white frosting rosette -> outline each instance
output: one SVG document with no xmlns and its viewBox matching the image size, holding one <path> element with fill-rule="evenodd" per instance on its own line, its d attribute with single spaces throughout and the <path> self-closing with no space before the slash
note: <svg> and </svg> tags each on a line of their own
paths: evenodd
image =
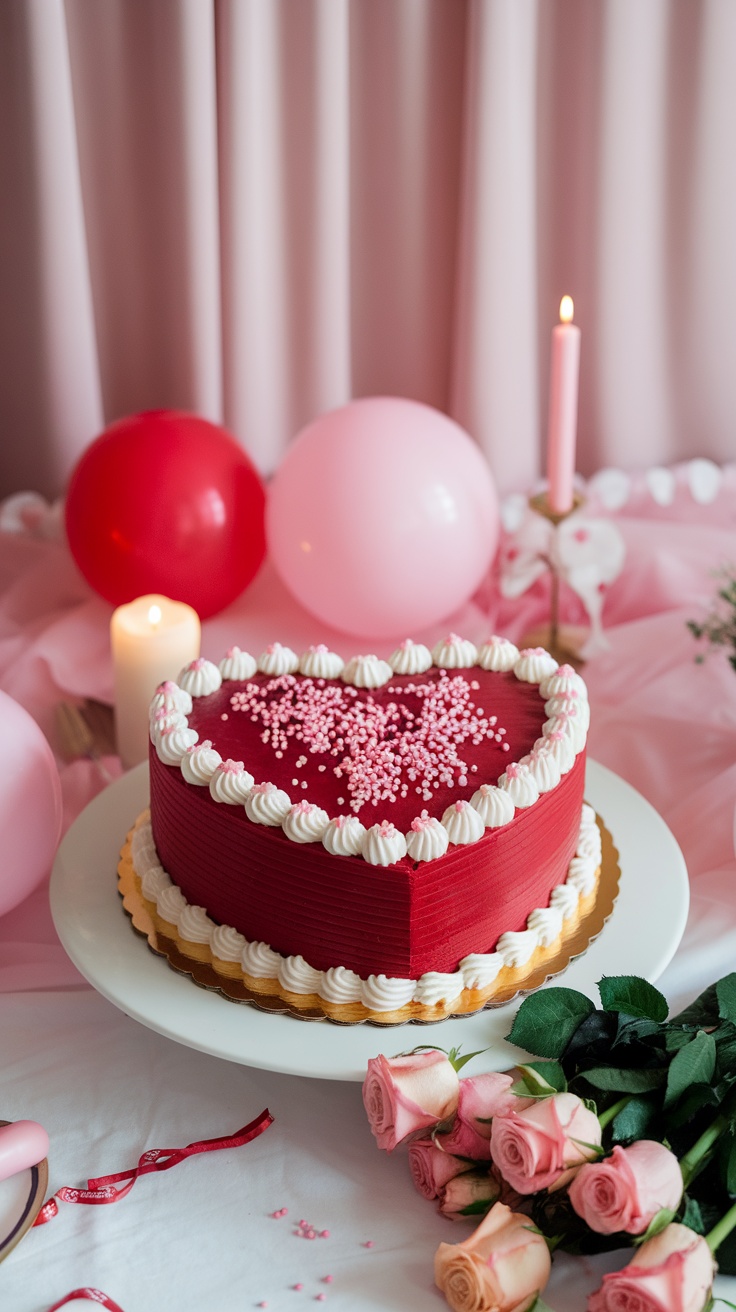
<svg viewBox="0 0 736 1312">
<path fill-rule="evenodd" d="M 291 808 L 292 804 L 291 799 L 287 793 L 269 781 L 257 784 L 253 784 L 245 803 L 245 808 L 248 818 L 255 823 L 273 827 L 280 827 Z"/>
<path fill-rule="evenodd" d="M 535 742 L 533 752 L 547 752 L 552 755 L 562 775 L 568 773 L 575 764 L 575 750 L 571 735 L 562 728 L 547 732 Z"/>
<path fill-rule="evenodd" d="M 288 838 L 297 843 L 308 843 L 320 841 L 329 823 L 329 817 L 326 812 L 317 806 L 303 800 L 291 806 L 282 823 L 282 828 Z"/>
<path fill-rule="evenodd" d="M 187 749 L 181 759 L 180 766 L 182 774 L 187 782 L 196 786 L 209 786 L 211 778 L 222 761 L 220 754 L 214 749 L 210 740 L 206 740 Z"/>
<path fill-rule="evenodd" d="M 532 805 L 538 800 L 539 790 L 528 766 L 518 763 L 510 763 L 498 781 L 498 786 L 507 792 L 517 809 L 524 809 Z"/>
<path fill-rule="evenodd" d="M 433 663 L 440 668 L 469 668 L 476 663 L 478 655 L 477 647 L 471 642 L 454 633 L 450 633 L 447 637 L 436 644 L 432 652 Z"/>
<path fill-rule="evenodd" d="M 539 945 L 543 947 L 550 947 L 557 939 L 562 931 L 563 917 L 561 910 L 553 905 L 546 908 L 538 908 L 532 911 L 527 920 L 527 929 L 536 934 Z"/>
<path fill-rule="evenodd" d="M 425 808 L 420 815 L 412 821 L 410 829 L 406 836 L 407 851 L 412 860 L 416 862 L 423 862 L 436 859 L 443 855 L 447 850 L 450 840 L 448 832 L 444 825 L 435 817 L 431 817 Z"/>
<path fill-rule="evenodd" d="M 444 812 L 442 818 L 442 825 L 446 830 L 451 843 L 457 845 L 467 845 L 476 842 L 484 835 L 485 825 L 477 810 L 473 808 L 468 801 L 458 800 L 450 805 Z"/>
<path fill-rule="evenodd" d="M 156 905 L 159 916 L 168 924 L 176 926 L 183 911 L 188 905 L 180 889 L 174 883 L 163 887 L 156 897 Z"/>
<path fill-rule="evenodd" d="M 554 889 L 550 897 L 550 906 L 560 910 L 564 921 L 576 913 L 579 901 L 579 891 L 569 883 L 563 883 Z"/>
<path fill-rule="evenodd" d="M 201 657 L 189 663 L 180 673 L 178 679 L 179 686 L 193 698 L 206 696 L 218 690 L 222 682 L 222 677 L 217 666 Z"/>
<path fill-rule="evenodd" d="M 174 728 L 188 728 L 188 718 L 176 708 L 166 709 L 162 707 L 150 716 L 150 740 L 155 746 L 161 733 Z"/>
<path fill-rule="evenodd" d="M 345 856 L 360 856 L 362 848 L 362 843 L 366 832 L 365 827 L 354 815 L 340 815 L 330 820 L 322 835 L 322 842 L 327 851 L 334 855 Z"/>
<path fill-rule="evenodd" d="M 299 656 L 288 647 L 277 642 L 269 645 L 259 657 L 257 662 L 258 668 L 261 672 L 270 676 L 280 676 L 295 673 L 299 667 Z"/>
<path fill-rule="evenodd" d="M 389 664 L 396 675 L 415 675 L 426 672 L 432 665 L 432 655 L 430 651 L 425 645 L 415 643 L 410 639 L 405 639 L 389 658 Z"/>
<path fill-rule="evenodd" d="M 219 671 L 223 681 L 244 681 L 250 679 L 255 675 L 257 668 L 257 662 L 251 654 L 242 650 L 236 645 L 227 650 L 225 657 L 219 662 Z"/>
<path fill-rule="evenodd" d="M 364 860 L 370 864 L 378 866 L 390 866 L 403 858 L 407 852 L 407 846 L 405 836 L 389 821 L 385 820 L 379 824 L 375 824 L 367 830 L 362 845 L 362 853 Z"/>
<path fill-rule="evenodd" d="M 344 667 L 341 673 L 341 677 L 346 683 L 359 688 L 375 688 L 380 687 L 388 683 L 394 672 L 389 664 L 374 654 L 354 656 Z"/>
<path fill-rule="evenodd" d="M 246 945 L 246 940 L 244 936 L 231 926 L 223 925 L 217 925 L 212 931 L 210 939 L 210 946 L 214 957 L 224 962 L 240 963 L 243 951 Z"/>
<path fill-rule="evenodd" d="M 561 771 L 553 753 L 544 748 L 534 750 L 522 759 L 520 763 L 527 766 L 540 794 L 551 791 L 560 783 Z"/>
<path fill-rule="evenodd" d="M 426 972 L 417 982 L 412 1000 L 422 1005 L 431 1007 L 443 1004 L 450 1005 L 458 999 L 464 988 L 464 983 L 461 975 L 457 972 L 452 973 Z"/>
<path fill-rule="evenodd" d="M 557 669 L 558 663 L 543 647 L 522 649 L 514 666 L 514 672 L 520 681 L 539 684 Z"/>
<path fill-rule="evenodd" d="M 540 693 L 545 699 L 573 692 L 586 701 L 588 694 L 585 682 L 575 669 L 570 664 L 562 664 L 551 674 L 540 682 Z"/>
<path fill-rule="evenodd" d="M 182 940 L 191 943 L 209 945 L 212 932 L 216 928 L 215 923 L 207 914 L 204 908 L 186 904 L 182 910 L 177 923 L 178 934 Z"/>
<path fill-rule="evenodd" d="M 539 945 L 539 941 L 536 932 L 529 930 L 514 932 L 508 932 L 501 935 L 496 946 L 496 950 L 501 957 L 505 965 L 511 968 L 516 968 L 526 965 Z"/>
<path fill-rule="evenodd" d="M 243 763 L 228 759 L 220 763 L 214 771 L 209 783 L 210 796 L 217 802 L 233 805 L 244 805 L 248 798 L 254 783 L 254 778 L 244 767 Z"/>
<path fill-rule="evenodd" d="M 570 693 L 560 694 L 548 698 L 544 706 L 547 717 L 551 719 L 559 715 L 569 713 L 571 708 L 574 708 L 574 714 L 581 722 L 587 734 L 590 723 L 590 708 L 587 700 L 578 696 L 574 691 Z"/>
<path fill-rule="evenodd" d="M 543 735 L 549 735 L 555 732 L 562 732 L 569 736 L 576 754 L 582 750 L 587 740 L 587 733 L 582 718 L 577 715 L 575 705 L 571 704 L 570 710 L 545 721 L 543 727 Z"/>
<path fill-rule="evenodd" d="M 486 828 L 499 828 L 513 820 L 515 809 L 514 804 L 508 792 L 493 785 L 483 784 L 473 795 L 471 799 L 471 805 L 478 813 Z"/>
<path fill-rule="evenodd" d="M 483 990 L 493 984 L 504 964 L 503 958 L 498 952 L 481 954 L 470 954 L 460 961 L 459 968 L 466 988 L 476 990 Z"/>
<path fill-rule="evenodd" d="M 299 669 L 302 674 L 308 677 L 328 679 L 335 679 L 340 676 L 344 667 L 344 662 L 341 656 L 329 650 L 325 643 L 310 647 L 302 654 L 299 665 Z"/>
<path fill-rule="evenodd" d="M 279 967 L 282 960 L 281 955 L 273 950 L 269 945 L 262 942 L 246 942 L 241 954 L 241 965 L 244 973 L 256 979 L 277 979 Z"/>
<path fill-rule="evenodd" d="M 317 993 L 322 979 L 322 972 L 313 968 L 307 964 L 303 957 L 299 955 L 294 955 L 282 958 L 278 971 L 277 978 L 284 989 L 288 992 L 303 995 Z"/>
<path fill-rule="evenodd" d="M 186 751 L 198 741 L 198 735 L 196 731 L 187 727 L 173 727 L 163 731 L 157 735 L 156 748 L 157 755 L 162 762 L 169 765 L 179 765 Z"/>
<path fill-rule="evenodd" d="M 186 716 L 192 711 L 192 696 L 173 681 L 166 681 L 158 686 L 151 702 L 150 711 L 152 715 L 161 708 L 178 710 Z"/>
<path fill-rule="evenodd" d="M 362 981 L 359 975 L 345 967 L 337 966 L 324 970 L 318 990 L 319 996 L 325 1001 L 339 1005 L 360 1002 L 362 995 Z"/>
<path fill-rule="evenodd" d="M 512 671 L 519 657 L 519 649 L 509 640 L 497 635 L 492 635 L 479 648 L 477 662 L 483 669 L 494 672 L 507 672 Z"/>
<path fill-rule="evenodd" d="M 414 980 L 389 977 L 383 974 L 369 976 L 362 984 L 362 1001 L 367 1008 L 378 1013 L 397 1011 L 412 1001 L 416 985 Z"/>
</svg>

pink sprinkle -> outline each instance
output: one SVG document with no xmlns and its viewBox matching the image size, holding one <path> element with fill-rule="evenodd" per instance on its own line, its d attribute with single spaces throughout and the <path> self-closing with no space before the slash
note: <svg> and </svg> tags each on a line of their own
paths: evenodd
<svg viewBox="0 0 736 1312">
<path fill-rule="evenodd" d="M 374 1245 L 373 1241 L 364 1241 L 363 1246 L 367 1248 L 372 1248 Z"/>
<path fill-rule="evenodd" d="M 324 1301 L 326 1300 L 326 1296 L 324 1292 L 321 1292 L 315 1296 L 315 1301 Z"/>
<path fill-rule="evenodd" d="M 288 1208 L 284 1207 L 283 1206 L 280 1210 L 280 1216 L 284 1216 L 288 1214 Z"/>
<path fill-rule="evenodd" d="M 227 721 L 229 717 L 227 713 L 222 713 L 220 717 L 222 721 Z"/>
<path fill-rule="evenodd" d="M 327 1238 L 331 1236 L 329 1230 L 324 1230 L 320 1233 L 320 1237 Z M 331 1280 L 332 1278 L 331 1276 L 324 1279 Z"/>
<path fill-rule="evenodd" d="M 303 1285 L 300 1281 L 293 1286 L 293 1289 L 297 1291 L 301 1291 L 303 1289 Z"/>
<path fill-rule="evenodd" d="M 266 1300 L 262 1300 L 258 1305 L 259 1307 L 264 1308 L 268 1306 L 268 1304 Z"/>
<path fill-rule="evenodd" d="M 327 1275 L 323 1277 L 323 1282 L 326 1283 L 332 1283 L 334 1277 L 330 1274 Z"/>
</svg>

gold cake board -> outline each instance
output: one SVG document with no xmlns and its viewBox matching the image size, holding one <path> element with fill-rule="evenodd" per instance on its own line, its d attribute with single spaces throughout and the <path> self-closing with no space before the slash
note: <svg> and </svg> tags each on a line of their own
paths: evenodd
<svg viewBox="0 0 736 1312">
<path fill-rule="evenodd" d="M 368 1024 L 385 1028 L 405 1023 L 430 1024 L 474 1014 L 488 1008 L 497 1008 L 537 989 L 548 980 L 562 973 L 575 958 L 581 956 L 602 931 L 614 908 L 620 880 L 619 856 L 611 834 L 598 814 L 596 818 L 602 841 L 602 858 L 596 889 L 580 902 L 582 911 L 576 921 L 548 948 L 538 948 L 524 967 L 503 967 L 493 984 L 486 990 L 465 990 L 459 1006 L 457 999 L 432 1007 L 411 1003 L 398 1014 L 365 1015 L 365 1009 L 359 1004 L 330 1005 L 313 995 L 301 999 L 293 993 L 287 999 L 276 992 L 258 991 L 249 987 L 245 981 L 223 975 L 209 962 L 196 960 L 182 952 L 177 942 L 159 932 L 146 905 L 133 864 L 131 849 L 132 833 L 148 812 L 143 812 L 129 832 L 118 862 L 118 891 L 135 932 L 146 940 L 151 951 L 166 960 L 172 970 L 191 979 L 198 986 L 218 993 L 230 1002 L 251 1005 L 266 1013 L 286 1014 L 301 1020 L 314 1021 L 327 1020 L 340 1025 Z"/>
</svg>

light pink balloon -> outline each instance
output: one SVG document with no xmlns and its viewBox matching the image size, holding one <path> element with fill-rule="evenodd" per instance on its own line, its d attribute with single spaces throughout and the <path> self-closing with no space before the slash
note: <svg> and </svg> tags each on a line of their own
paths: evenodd
<svg viewBox="0 0 736 1312">
<path fill-rule="evenodd" d="M 300 432 L 289 448 L 268 492 L 267 536 L 273 561 L 282 579 L 303 606 L 327 624 L 356 635 L 375 638 L 405 637 L 450 615 L 473 594 L 490 566 L 498 540 L 498 503 L 492 474 L 478 447 L 457 423 L 433 408 L 408 399 L 373 397 L 361 399 L 319 417 Z"/>
<path fill-rule="evenodd" d="M 60 837 L 62 817 L 61 785 L 53 754 L 46 738 L 32 717 L 6 693 L 0 691 L 0 739 L 5 746 L 0 761 L 0 916 L 12 909 L 26 898 L 49 873 Z"/>
</svg>

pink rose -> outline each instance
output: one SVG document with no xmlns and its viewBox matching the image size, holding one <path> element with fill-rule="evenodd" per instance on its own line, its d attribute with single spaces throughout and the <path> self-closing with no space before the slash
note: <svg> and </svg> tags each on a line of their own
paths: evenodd
<svg viewBox="0 0 736 1312">
<path fill-rule="evenodd" d="M 455 1121 L 449 1131 L 437 1136 L 437 1140 L 446 1151 L 462 1157 L 480 1161 L 490 1159 L 491 1118 L 528 1106 L 532 1100 L 521 1098 L 508 1092 L 513 1082 L 513 1076 L 499 1073 L 490 1073 L 460 1079 L 459 1098 Z"/>
<path fill-rule="evenodd" d="M 409 1165 L 415 1187 L 423 1196 L 429 1200 L 439 1197 L 446 1184 L 455 1176 L 468 1170 L 468 1163 L 437 1147 L 431 1140 L 417 1139 L 409 1147 Z"/>
<path fill-rule="evenodd" d="M 642 1140 L 634 1143 L 628 1148 L 614 1147 L 610 1157 L 602 1161 L 583 1165 L 569 1188 L 569 1197 L 576 1212 L 593 1231 L 606 1235 L 624 1231 L 634 1235 L 642 1234 L 660 1209 L 676 1210 L 682 1197 L 683 1183 L 678 1159 L 659 1142 Z"/>
<path fill-rule="evenodd" d="M 440 1195 L 439 1212 L 452 1219 L 465 1220 L 479 1211 L 487 1211 L 498 1198 L 499 1190 L 498 1182 L 486 1171 L 466 1171 L 449 1180 Z M 477 1204 L 486 1204 L 480 1209 Z"/>
<path fill-rule="evenodd" d="M 502 1204 L 495 1203 L 471 1237 L 456 1245 L 440 1244 L 435 1257 L 435 1280 L 454 1312 L 519 1312 L 529 1306 L 548 1281 L 551 1265 L 550 1255 L 543 1237 L 532 1229 L 529 1218 L 512 1212 Z"/>
<path fill-rule="evenodd" d="M 639 1247 L 630 1263 L 622 1269 L 604 1276 L 601 1288 L 588 1298 L 588 1312 L 704 1312 L 716 1269 L 714 1260 L 705 1240 L 683 1225 L 673 1223 Z"/>
<path fill-rule="evenodd" d="M 491 1131 L 491 1149 L 492 1159 L 506 1181 L 521 1194 L 530 1194 L 546 1188 L 559 1188 L 568 1182 L 582 1163 L 596 1156 L 596 1147 L 601 1143 L 601 1128 L 597 1117 L 587 1109 L 577 1096 L 569 1093 L 558 1093 L 520 1111 L 512 1111 L 505 1116 L 494 1116 Z"/>
<path fill-rule="evenodd" d="M 458 1074 L 445 1054 L 435 1050 L 389 1059 L 382 1055 L 370 1060 L 363 1088 L 363 1099 L 371 1129 L 380 1147 L 390 1151 L 409 1136 L 451 1117 L 457 1105 L 459 1090 Z"/>
</svg>

